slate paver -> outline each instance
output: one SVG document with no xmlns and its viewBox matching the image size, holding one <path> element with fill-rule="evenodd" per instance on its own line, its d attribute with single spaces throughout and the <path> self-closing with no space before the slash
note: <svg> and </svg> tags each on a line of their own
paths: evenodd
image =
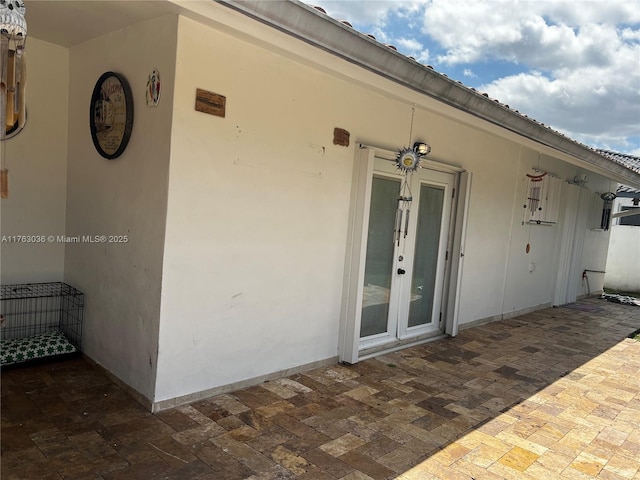
<svg viewBox="0 0 640 480">
<path fill-rule="evenodd" d="M 590 309 L 552 308 L 462 331 L 456 338 L 441 340 L 374 358 L 352 365 L 333 365 L 151 414 L 82 359 L 7 370 L 2 373 L 2 402 L 1 473 L 3 478 L 174 478 L 344 480 L 381 479 L 427 480 L 484 479 L 640 479 L 640 343 L 626 337 L 640 327 L 640 308 L 592 298 L 579 300 Z"/>
</svg>

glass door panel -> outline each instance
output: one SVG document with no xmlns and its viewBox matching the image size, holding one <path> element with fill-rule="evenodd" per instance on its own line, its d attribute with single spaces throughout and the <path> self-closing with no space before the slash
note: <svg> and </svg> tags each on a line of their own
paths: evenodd
<svg viewBox="0 0 640 480">
<path fill-rule="evenodd" d="M 416 235 L 409 304 L 408 327 L 414 327 L 431 323 L 433 320 L 434 294 L 436 290 L 436 284 L 440 237 L 444 194 L 444 189 L 423 184 L 420 189 Z"/>
<path fill-rule="evenodd" d="M 395 250 L 394 235 L 399 193 L 401 184 L 398 179 L 374 176 L 372 186 L 365 270 L 364 279 L 362 312 L 360 334 L 360 338 L 387 333 L 388 329 Z"/>
<path fill-rule="evenodd" d="M 453 185 L 453 175 L 421 168 L 407 178 L 396 168 L 395 163 L 376 158 L 371 184 L 364 272 L 362 283 L 362 304 L 360 312 L 359 349 L 364 349 L 423 335 L 435 334 L 440 331 L 439 318 L 444 275 L 446 246 Z M 413 200 L 399 199 L 411 196 Z"/>
</svg>

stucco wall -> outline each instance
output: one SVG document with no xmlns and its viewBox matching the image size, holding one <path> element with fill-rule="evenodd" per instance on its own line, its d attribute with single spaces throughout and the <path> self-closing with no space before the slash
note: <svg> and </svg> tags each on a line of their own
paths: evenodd
<svg viewBox="0 0 640 480">
<path fill-rule="evenodd" d="M 605 287 L 620 290 L 627 292 L 636 292 L 640 293 L 640 227 L 636 226 L 620 225 L 616 225 L 611 228 L 611 241 L 606 266 Z"/>
<path fill-rule="evenodd" d="M 209 27 L 185 18 L 169 16 L 136 25 L 67 49 L 30 39 L 29 121 L 24 132 L 5 144 L 5 164 L 11 171 L 11 198 L 2 201 L 2 234 L 127 235 L 128 242 L 99 244 L 50 242 L 44 245 L 2 244 L 2 282 L 65 280 L 87 293 L 83 351 L 150 401 L 158 402 L 336 357 L 353 167 L 358 142 L 395 151 L 420 139 L 432 145 L 431 159 L 460 166 L 472 174 L 460 307 L 461 324 L 507 315 L 551 302 L 557 276 L 557 251 L 561 226 L 522 225 L 522 205 L 526 192 L 525 174 L 534 166 L 569 180 L 584 171 L 550 156 L 550 150 L 416 93 L 215 4 L 205 4 L 216 13 Z M 134 130 L 127 151 L 117 160 L 104 160 L 94 149 L 88 129 L 89 99 L 97 78 L 108 69 L 124 74 L 132 85 L 135 107 Z M 609 234 L 594 227 L 602 204 L 592 200 L 579 269 L 604 269 Z M 227 96 L 225 119 L 194 111 L 196 87 Z M 159 108 L 148 108 L 143 100 L 147 77 L 154 67 L 160 70 L 164 84 Z M 333 145 L 333 129 L 345 128 L 352 134 L 349 147 Z M 593 192 L 610 189 L 605 179 L 592 175 L 588 187 Z M 602 278 L 590 276 L 592 292 L 602 287 Z"/>
<path fill-rule="evenodd" d="M 180 18 L 165 255 L 157 390 L 156 400 L 167 399 L 336 356 L 350 180 L 354 149 L 332 145 L 333 127 L 351 124 L 360 115 L 365 119 L 375 117 L 381 106 L 369 106 L 359 113 L 340 107 L 349 97 L 363 94 L 348 86 L 338 97 L 332 80 L 323 74 L 316 75 L 281 57 L 230 38 L 187 19 Z M 194 111 L 196 88 L 209 90 L 227 97 L 225 119 Z M 381 119 L 391 135 L 400 131 L 391 119 L 400 113 L 409 114 L 408 107 L 387 102 L 391 118 Z"/>
<path fill-rule="evenodd" d="M 567 189 L 566 181 L 572 179 L 583 172 L 579 168 L 545 155 L 538 156 L 536 152 L 529 150 L 522 153 L 515 197 L 513 204 L 514 209 L 504 302 L 502 314 L 506 315 L 540 305 L 546 305 L 552 302 L 557 285 L 559 253 L 562 237 L 563 222 L 575 223 L 574 215 L 567 217 L 564 214 L 564 205 L 560 204 L 560 213 L 557 224 L 550 225 L 522 224 L 526 190 L 525 175 L 535 168 L 548 172 L 564 180 L 563 190 Z M 609 237 L 608 232 L 597 229 L 601 211 L 601 202 L 594 200 L 594 189 L 601 191 L 609 181 L 591 172 L 588 184 L 581 187 L 584 200 L 580 207 L 587 210 L 585 223 L 575 235 L 582 237 L 583 252 L 576 260 L 576 274 L 572 274 L 568 280 L 576 285 L 578 297 L 588 293 L 587 285 L 582 280 L 581 275 L 584 269 L 604 270 Z M 603 277 L 594 273 L 590 278 L 590 292 L 601 291 Z M 530 252 L 526 252 L 526 244 L 530 244 Z"/>
<path fill-rule="evenodd" d="M 580 169 L 544 155 L 515 137 L 421 96 L 257 24 L 251 24 L 249 37 L 232 35 L 235 19 L 230 18 L 224 30 L 217 31 L 180 17 L 166 236 L 156 402 L 331 358 L 336 356 L 353 161 L 357 141 L 394 150 L 420 139 L 430 142 L 432 159 L 462 166 L 473 174 L 460 309 L 461 324 L 550 303 L 558 268 L 554 262 L 558 227 L 521 225 L 525 187 L 524 176 L 534 165 L 572 179 Z M 196 87 L 226 96 L 226 118 L 211 116 L 193 110 Z M 351 134 L 351 145 L 346 148 L 332 144 L 334 127 L 346 128 Z M 532 244 L 531 254 L 524 253 L 527 242 Z"/>
<path fill-rule="evenodd" d="M 83 347 L 86 354 L 148 399 L 153 398 L 156 367 L 164 230 L 166 210 L 177 17 L 169 16 L 138 24 L 73 47 L 70 51 L 69 155 L 67 235 L 127 235 L 127 243 L 71 243 L 66 245 L 65 279 L 86 293 L 86 309 Z M 134 124 L 130 141 L 124 153 L 118 159 L 106 160 L 94 149 L 89 130 L 89 104 L 93 88 L 100 75 L 108 70 L 123 74 L 131 85 L 134 101 Z M 160 105 L 154 108 L 146 107 L 145 90 L 148 76 L 155 67 L 159 70 L 163 84 Z"/>
<path fill-rule="evenodd" d="M 473 177 L 470 196 L 463 275 L 460 296 L 460 324 L 516 314 L 525 310 L 552 303 L 558 271 L 558 243 L 562 241 L 561 234 L 562 221 L 573 222 L 573 218 L 560 218 L 556 224 L 548 225 L 523 224 L 523 206 L 526 202 L 526 175 L 536 169 L 548 172 L 566 181 L 586 172 L 576 166 L 537 149 L 533 146 L 501 134 L 473 119 L 460 117 L 454 112 L 443 111 L 436 105 L 427 104 L 433 111 L 417 112 L 416 117 L 432 147 L 433 159 L 457 164 L 470 171 Z M 597 229 L 602 202 L 590 201 L 587 226 L 578 233 L 584 237 L 585 254 L 578 259 L 580 273 L 585 269 L 603 270 L 607 253 L 608 233 Z M 593 173 L 588 173 L 589 183 L 582 188 L 591 196 L 610 188 L 608 180 Z M 602 290 L 602 277 L 594 274 L 591 279 L 591 292 Z M 576 278 L 579 296 L 587 293 L 586 285 Z M 525 251 L 528 243 L 531 250 Z"/>
<path fill-rule="evenodd" d="M 9 169 L 9 197 L 0 201 L 1 235 L 6 237 L 15 236 L 29 236 L 46 237 L 44 243 L 13 243 L 8 241 L 1 243 L 0 278 L 1 284 L 53 281 L 62 281 L 64 268 L 64 243 L 49 239 L 64 234 L 66 194 L 68 93 L 69 89 L 69 54 L 67 49 L 29 37 L 27 53 L 28 80 L 27 87 L 27 122 L 24 129 L 17 136 L 1 142 L 2 167 Z"/>
</svg>

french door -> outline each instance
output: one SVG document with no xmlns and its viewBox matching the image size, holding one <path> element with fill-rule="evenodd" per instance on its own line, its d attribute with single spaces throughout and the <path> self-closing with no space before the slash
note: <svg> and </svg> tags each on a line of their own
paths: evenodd
<svg viewBox="0 0 640 480">
<path fill-rule="evenodd" d="M 471 175 L 459 167 L 432 161 L 427 162 L 432 168 L 419 169 L 406 178 L 395 166 L 396 152 L 359 145 L 354 163 L 338 353 L 340 362 L 353 363 L 379 353 L 429 340 L 443 333 L 455 336 L 458 330 L 460 297 Z"/>
<path fill-rule="evenodd" d="M 368 198 L 368 221 L 363 222 L 365 251 L 361 290 L 359 333 L 358 346 L 360 350 L 375 346 L 442 332 L 441 314 L 448 239 L 455 175 L 427 169 L 419 169 L 407 177 L 399 172 L 394 163 L 386 159 L 374 158 Z"/>
</svg>

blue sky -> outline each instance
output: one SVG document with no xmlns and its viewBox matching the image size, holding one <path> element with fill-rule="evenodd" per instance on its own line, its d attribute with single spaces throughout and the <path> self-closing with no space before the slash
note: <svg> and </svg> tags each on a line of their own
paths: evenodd
<svg viewBox="0 0 640 480">
<path fill-rule="evenodd" d="M 586 145 L 640 156 L 640 0 L 474 0 L 308 0 L 308 4 L 319 6 L 335 19 L 348 21 L 359 31 L 372 34 L 382 43 L 394 45 L 398 50 L 466 85 L 475 88 Z"/>
</svg>

